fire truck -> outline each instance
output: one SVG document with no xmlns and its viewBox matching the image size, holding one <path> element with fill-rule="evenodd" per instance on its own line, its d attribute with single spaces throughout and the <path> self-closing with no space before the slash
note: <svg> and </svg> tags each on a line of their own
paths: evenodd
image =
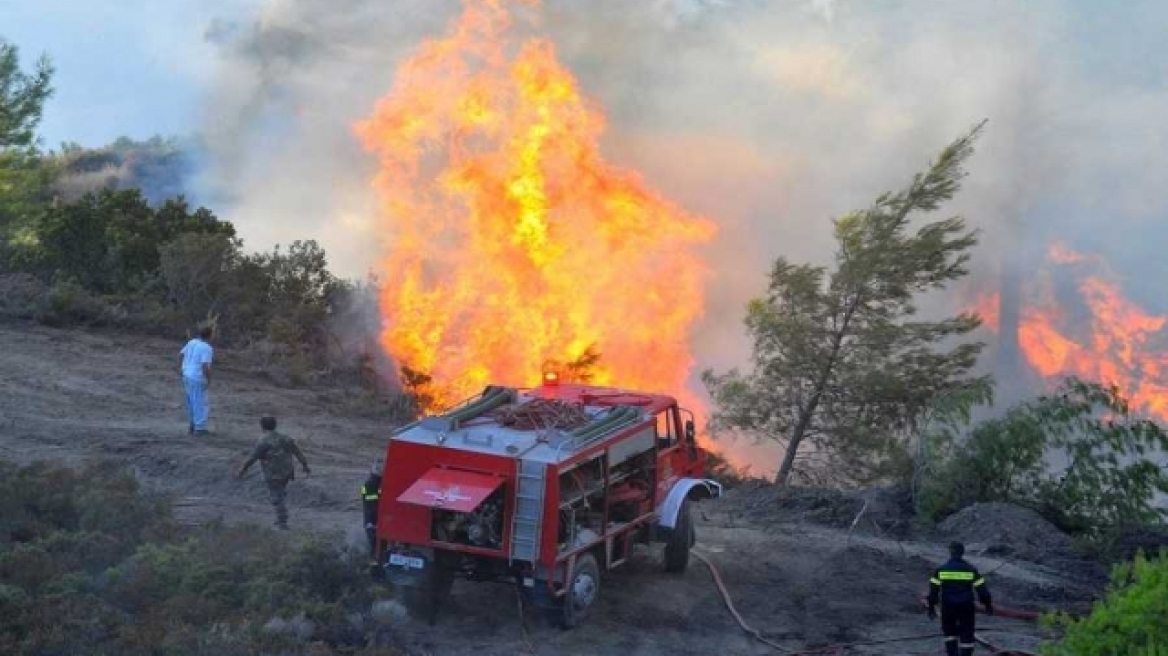
<svg viewBox="0 0 1168 656">
<path fill-rule="evenodd" d="M 627 563 L 637 544 L 664 543 L 662 563 L 665 572 L 684 572 L 695 537 L 691 506 L 698 500 L 722 495 L 721 484 L 702 477 L 706 453 L 696 442 L 693 416 L 669 396 L 557 381 L 555 373 L 547 373 L 538 388 L 487 387 L 482 393 L 447 410 L 397 429 L 387 445 L 378 512 L 375 549 L 381 573 L 401 592 L 412 614 L 433 624 L 456 579 L 511 582 L 518 586 L 525 601 L 545 610 L 553 621 L 566 629 L 580 624 L 600 593 L 601 572 Z"/>
</svg>

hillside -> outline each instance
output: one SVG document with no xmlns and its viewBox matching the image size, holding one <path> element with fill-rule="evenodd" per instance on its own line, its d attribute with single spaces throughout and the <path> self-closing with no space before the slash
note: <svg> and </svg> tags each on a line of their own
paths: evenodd
<svg viewBox="0 0 1168 656">
<path fill-rule="evenodd" d="M 232 475 L 258 435 L 258 416 L 271 413 L 280 418 L 282 430 L 300 439 L 314 471 L 289 487 L 292 536 L 325 532 L 356 543 L 363 539 L 356 491 L 371 461 L 381 452 L 391 425 L 345 411 L 345 389 L 284 389 L 228 351 L 220 351 L 212 393 L 212 437 L 187 436 L 181 385 L 176 368 L 179 342 L 9 324 L 0 326 L 0 458 L 20 463 L 42 460 L 71 464 L 110 459 L 128 466 L 148 489 L 174 496 L 180 521 L 271 524 L 271 510 L 256 474 L 241 482 Z M 781 498 L 770 489 L 742 488 L 700 508 L 698 534 L 699 548 L 718 566 L 742 616 L 770 640 L 790 648 L 925 635 L 919 640 L 858 647 L 842 654 L 938 654 L 940 642 L 918 603 L 930 568 L 944 558 L 945 534 L 917 540 L 897 539 L 875 503 L 851 530 L 855 499 L 840 495 Z M 410 653 L 500 655 L 524 651 L 545 654 L 769 654 L 777 651 L 745 635 L 727 610 L 707 570 L 696 558 L 682 577 L 662 574 L 655 553 L 646 549 L 634 562 L 605 576 L 599 604 L 584 628 L 566 632 L 554 629 L 529 612 L 524 632 L 513 589 L 504 586 L 456 584 L 452 602 L 436 628 L 395 619 L 394 638 Z M 1067 555 L 1056 558 L 1019 552 L 1006 561 L 974 552 L 972 561 L 986 571 L 1000 606 L 1018 608 L 1081 607 L 1096 591 L 1098 568 Z M 992 616 L 981 621 L 985 636 L 1020 649 L 1034 647 L 1038 633 L 1033 624 Z"/>
</svg>

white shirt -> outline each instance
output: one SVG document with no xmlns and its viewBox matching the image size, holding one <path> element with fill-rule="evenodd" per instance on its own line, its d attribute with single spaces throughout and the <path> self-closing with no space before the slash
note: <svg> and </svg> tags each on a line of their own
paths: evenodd
<svg viewBox="0 0 1168 656">
<path fill-rule="evenodd" d="M 204 363 L 211 364 L 213 356 L 213 348 L 208 344 L 200 339 L 196 338 L 189 341 L 179 353 L 183 356 L 182 373 L 184 377 L 201 381 L 206 379 L 201 368 Z"/>
</svg>

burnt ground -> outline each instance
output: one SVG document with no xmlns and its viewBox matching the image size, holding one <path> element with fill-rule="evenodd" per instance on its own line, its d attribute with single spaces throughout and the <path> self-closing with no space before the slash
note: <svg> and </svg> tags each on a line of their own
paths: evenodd
<svg viewBox="0 0 1168 656">
<path fill-rule="evenodd" d="M 243 482 L 232 475 L 258 436 L 258 416 L 269 413 L 280 417 L 281 429 L 300 440 L 314 473 L 297 479 L 288 491 L 294 538 L 308 533 L 328 533 L 357 544 L 364 540 L 356 491 L 373 459 L 381 453 L 391 425 L 353 412 L 353 390 L 282 388 L 256 370 L 235 362 L 232 353 L 220 350 L 211 395 L 213 437 L 188 437 L 176 354 L 182 343 L 141 337 L 0 324 L 0 458 L 23 463 L 42 460 L 71 464 L 110 459 L 131 467 L 146 487 L 175 497 L 179 519 L 192 524 L 218 520 L 268 525 L 273 517 L 256 470 Z M 918 603 L 931 567 L 945 558 L 945 534 L 910 540 L 903 519 L 878 502 L 850 529 L 862 501 L 827 491 L 812 498 L 783 498 L 762 488 L 735 490 L 724 499 L 703 504 L 697 517 L 699 549 L 718 565 L 741 615 L 767 638 L 792 648 L 935 633 Z M 601 598 L 583 628 L 559 631 L 529 609 L 525 639 L 514 589 L 505 585 L 457 583 L 449 606 L 435 628 L 392 616 L 387 631 L 412 654 L 511 654 L 780 654 L 743 634 L 726 609 L 705 567 L 696 558 L 683 576 L 662 573 L 656 551 L 645 549 L 630 563 L 604 576 Z M 997 549 L 970 558 L 987 575 L 1000 607 L 1083 609 L 1099 588 L 1098 567 L 1066 557 L 1032 562 Z M 1026 622 L 995 617 L 981 619 L 984 635 L 1016 649 L 1035 647 L 1040 630 Z M 939 639 L 852 648 L 848 655 L 938 654 Z"/>
</svg>

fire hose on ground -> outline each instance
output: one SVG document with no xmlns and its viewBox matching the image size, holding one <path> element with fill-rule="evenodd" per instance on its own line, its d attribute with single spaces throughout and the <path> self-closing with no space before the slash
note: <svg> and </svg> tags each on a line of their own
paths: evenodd
<svg viewBox="0 0 1168 656">
<path fill-rule="evenodd" d="M 724 604 L 742 630 L 756 640 L 780 652 L 794 656 L 841 656 L 851 647 L 871 646 L 901 642 L 908 642 L 943 637 L 937 633 L 919 634 L 885 639 L 844 643 L 800 650 L 785 647 L 765 637 L 757 630 L 748 625 L 736 608 L 719 570 L 709 558 L 696 550 L 690 552 L 706 565 L 721 595 Z M 1002 607 L 995 607 L 995 615 L 1008 618 L 1030 621 L 1037 620 L 1041 613 L 1032 611 Z M 979 636 L 975 639 L 992 654 L 999 656 L 1039 656 L 1031 652 L 1004 649 Z"/>
</svg>

